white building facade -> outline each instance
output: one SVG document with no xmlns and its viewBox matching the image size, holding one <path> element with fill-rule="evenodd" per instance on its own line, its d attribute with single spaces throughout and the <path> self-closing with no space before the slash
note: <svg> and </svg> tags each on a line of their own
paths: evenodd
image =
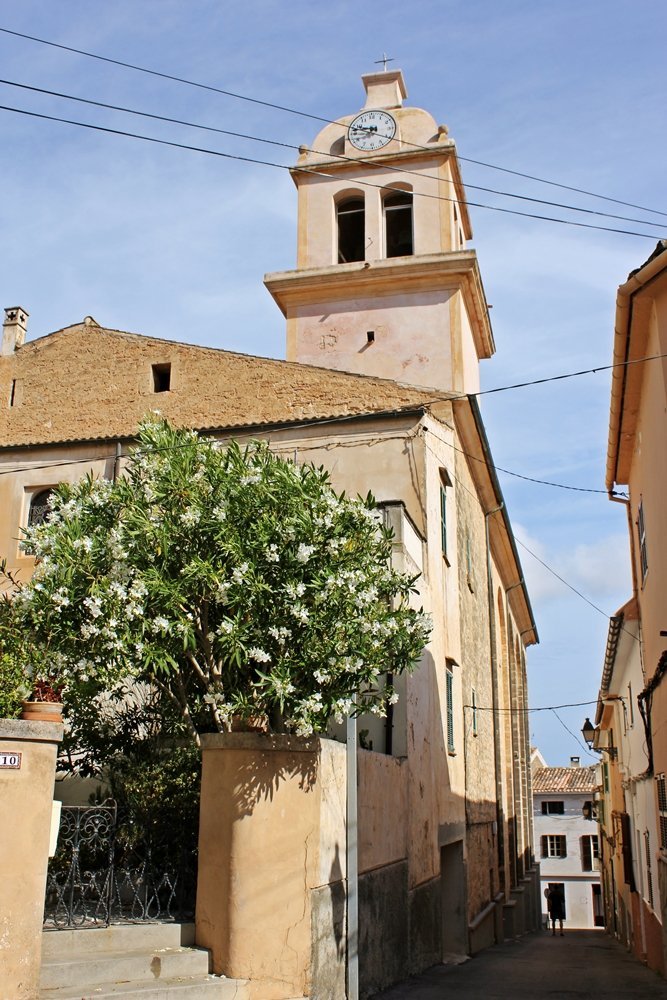
<svg viewBox="0 0 667 1000">
<path fill-rule="evenodd" d="M 565 903 L 565 922 L 567 927 L 584 929 L 604 926 L 604 915 L 601 891 L 598 826 L 595 821 L 596 767 L 580 767 L 578 758 L 572 758 L 571 767 L 539 767 L 533 771 L 533 808 L 535 841 L 540 860 L 543 920 L 547 920 L 546 891 L 557 886 L 561 890 Z"/>
</svg>

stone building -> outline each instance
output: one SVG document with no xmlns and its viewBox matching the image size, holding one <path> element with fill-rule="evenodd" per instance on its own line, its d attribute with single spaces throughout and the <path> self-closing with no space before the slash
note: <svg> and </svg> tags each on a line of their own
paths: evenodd
<svg viewBox="0 0 667 1000">
<path fill-rule="evenodd" d="M 603 876 L 608 929 L 619 936 L 638 956 L 664 975 L 667 965 L 667 687 L 665 680 L 667 665 L 665 597 L 667 590 L 667 520 L 664 498 L 667 481 L 667 455 L 665 447 L 667 400 L 667 243 L 660 240 L 653 254 L 621 284 L 617 293 L 606 483 L 611 499 L 626 507 L 632 578 L 632 598 L 611 618 L 595 722 L 595 745 L 603 751 L 602 823 L 603 835 Z"/>
<path fill-rule="evenodd" d="M 22 309 L 6 309 L 0 372 L 0 554 L 17 573 L 29 574 L 32 560 L 21 550 L 20 530 L 47 503 L 49 488 L 89 473 L 110 478 L 120 474 L 140 419 L 154 408 L 174 422 L 226 440 L 264 438 L 278 454 L 328 467 L 336 488 L 355 494 L 373 491 L 395 532 L 395 561 L 420 575 L 418 599 L 433 616 L 433 634 L 417 670 L 403 682 L 400 702 L 388 720 L 370 719 L 359 758 L 359 872 L 362 993 L 376 990 L 447 955 L 472 953 L 506 934 L 512 936 L 540 923 L 532 833 L 525 651 L 538 637 L 515 543 L 476 397 L 480 360 L 492 356 L 494 345 L 476 254 L 464 246 L 471 233 L 454 142 L 426 111 L 402 106 L 407 92 L 400 71 L 365 76 L 366 107 L 325 127 L 293 169 L 299 204 L 297 269 L 265 277 L 266 285 L 287 318 L 287 361 L 275 361 L 107 329 L 91 319 L 25 343 L 27 315 Z M 316 920 L 316 907 L 308 897 L 304 911 Z M 272 934 L 273 913 L 267 915 L 266 935 Z"/>
<path fill-rule="evenodd" d="M 595 767 L 581 767 L 578 758 L 572 758 L 570 767 L 539 767 L 533 771 L 533 817 L 536 847 L 539 853 L 543 921 L 547 920 L 546 891 L 558 887 L 565 901 L 565 926 L 572 928 L 592 928 L 604 925 L 600 876 L 598 827 L 594 820 L 597 779 Z"/>
</svg>

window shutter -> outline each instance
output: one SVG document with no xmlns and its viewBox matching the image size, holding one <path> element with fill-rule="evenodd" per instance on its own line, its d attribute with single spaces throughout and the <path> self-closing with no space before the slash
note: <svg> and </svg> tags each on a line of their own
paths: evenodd
<svg viewBox="0 0 667 1000">
<path fill-rule="evenodd" d="M 653 887 L 652 864 L 650 840 L 650 835 L 648 829 L 644 834 L 645 857 L 646 863 L 646 879 L 648 899 L 651 908 L 654 908 L 654 892 Z"/>
<path fill-rule="evenodd" d="M 583 871 L 592 871 L 593 866 L 592 863 L 592 853 L 591 840 L 590 836 L 583 836 L 580 838 L 581 848 L 581 863 Z"/>
<path fill-rule="evenodd" d="M 548 840 L 546 835 L 541 836 L 541 854 L 542 858 L 548 857 Z"/>
<path fill-rule="evenodd" d="M 446 509 L 446 490 L 445 485 L 441 482 L 440 491 L 441 517 L 441 544 L 443 555 L 447 556 L 447 532 Z"/>
<path fill-rule="evenodd" d="M 632 862 L 632 853 L 630 829 L 630 816 L 626 813 L 621 813 L 620 816 L 622 847 L 622 854 L 624 874 L 624 882 L 629 885 L 631 893 L 635 891 L 635 886 Z"/>
<path fill-rule="evenodd" d="M 447 743 L 448 751 L 453 752 L 455 748 L 454 739 L 453 695 L 453 674 L 448 670 L 446 674 L 447 718 Z"/>
</svg>

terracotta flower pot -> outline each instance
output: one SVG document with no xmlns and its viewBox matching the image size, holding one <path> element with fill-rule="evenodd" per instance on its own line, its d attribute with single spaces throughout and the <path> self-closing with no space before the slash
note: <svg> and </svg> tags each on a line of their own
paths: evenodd
<svg viewBox="0 0 667 1000">
<path fill-rule="evenodd" d="M 63 719 L 62 713 L 64 705 L 60 702 L 23 700 L 22 705 L 21 719 L 34 722 L 39 721 L 47 722 L 62 723 Z"/>
<path fill-rule="evenodd" d="M 247 717 L 243 717 L 239 715 L 233 715 L 231 721 L 231 732 L 268 732 L 268 718 L 264 715 L 252 715 Z"/>
</svg>

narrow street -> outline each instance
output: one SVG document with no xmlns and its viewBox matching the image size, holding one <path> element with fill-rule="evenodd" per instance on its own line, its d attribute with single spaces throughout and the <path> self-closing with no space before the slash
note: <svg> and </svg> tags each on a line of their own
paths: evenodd
<svg viewBox="0 0 667 1000">
<path fill-rule="evenodd" d="M 566 931 L 563 938 L 545 933 L 528 935 L 517 941 L 490 948 L 460 965 L 439 966 L 376 996 L 376 1000 L 492 1000 L 499 998 L 535 1000 L 546 996 L 555 1000 L 577 998 L 584 1000 L 629 1000 L 633 998 L 648 1000 L 667 997 L 667 982 L 641 964 L 603 931 Z"/>
</svg>

